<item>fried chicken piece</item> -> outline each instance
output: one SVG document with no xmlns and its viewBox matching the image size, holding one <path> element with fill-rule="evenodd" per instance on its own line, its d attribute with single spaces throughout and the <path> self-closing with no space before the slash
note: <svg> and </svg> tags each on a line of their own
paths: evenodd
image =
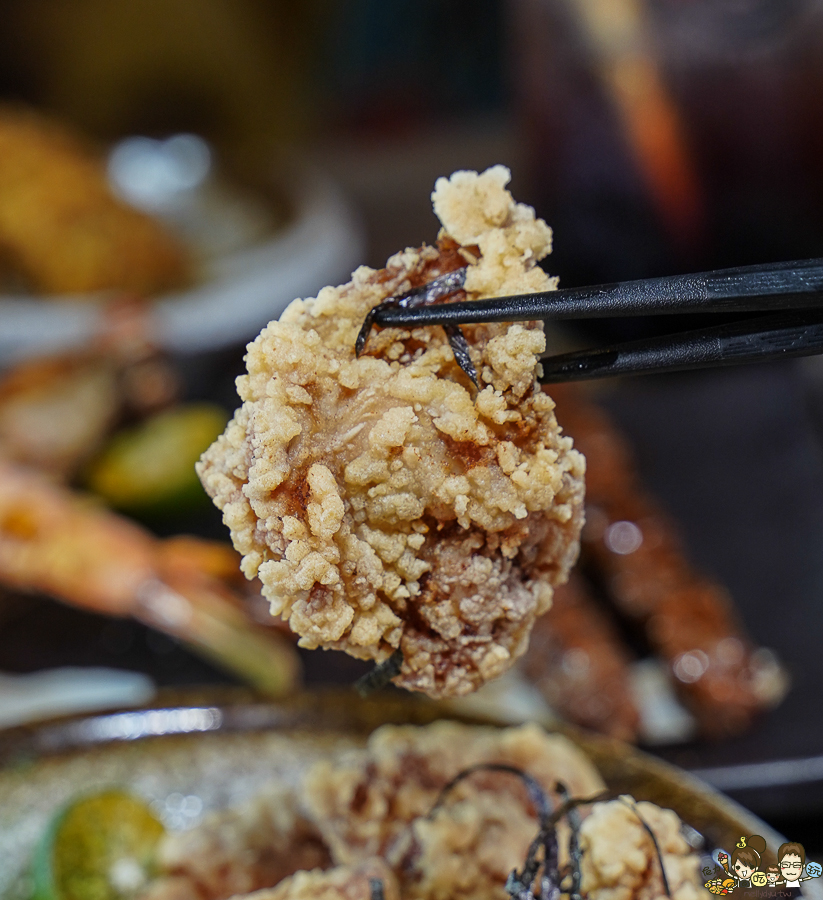
<svg viewBox="0 0 823 900">
<path fill-rule="evenodd" d="M 35 291 L 55 295 L 76 294 L 113 289 L 147 295 L 182 286 L 189 280 L 189 261 L 183 247 L 154 220 L 117 200 L 110 190 L 101 161 L 68 130 L 32 112 L 4 107 L 0 112 L 0 258 L 12 278 L 21 279 Z"/>
<path fill-rule="evenodd" d="M 659 848 L 672 900 L 697 900 L 704 895 L 699 869 L 700 861 L 681 834 L 681 821 L 675 812 L 645 801 L 637 803 L 629 796 L 617 800 L 595 804 L 580 828 L 581 868 L 581 894 L 591 900 L 662 900 L 666 895 L 660 871 L 661 862 L 649 835 L 633 810 L 637 811 L 654 834 Z"/>
<path fill-rule="evenodd" d="M 727 591 L 695 570 L 686 555 L 676 528 L 640 484 L 630 449 L 605 412 L 586 399 L 581 390 L 564 385 L 557 393 L 566 425 L 587 458 L 587 523 L 582 544 L 618 611 L 641 626 L 650 646 L 666 662 L 679 695 L 696 717 L 704 734 L 717 737 L 732 735 L 749 727 L 758 714 L 780 702 L 787 689 L 787 675 L 771 653 L 754 646 L 742 627 Z"/>
<path fill-rule="evenodd" d="M 569 582 L 556 590 L 552 608 L 535 623 L 529 647 L 523 661 L 523 668 L 530 681 L 539 689 L 553 709 L 571 721 L 623 740 L 635 740 L 639 724 L 639 713 L 631 695 L 629 653 L 606 614 L 595 601 L 581 576 L 574 571 Z"/>
<path fill-rule="evenodd" d="M 381 859 L 372 859 L 357 867 L 340 866 L 329 870 L 300 871 L 285 879 L 272 889 L 259 891 L 247 896 L 247 900 L 373 900 L 372 882 L 376 880 L 381 882 L 384 900 L 399 900 L 400 897 L 393 874 Z"/>
<path fill-rule="evenodd" d="M 373 900 L 373 880 L 380 880 L 386 900 L 507 900 L 506 881 L 512 870 L 521 869 L 539 825 L 522 781 L 512 773 L 484 769 L 471 772 L 443 796 L 441 789 L 469 767 L 484 763 L 506 764 L 535 778 L 555 803 L 560 799 L 552 789 L 559 780 L 573 797 L 590 797 L 601 792 L 604 783 L 586 757 L 564 737 L 548 735 L 534 724 L 508 729 L 484 728 L 443 721 L 426 727 L 384 725 L 373 734 L 366 749 L 334 756 L 314 764 L 299 791 L 309 824 L 289 791 L 271 791 L 240 809 L 215 815 L 193 832 L 171 835 L 161 847 L 161 864 L 167 875 L 149 885 L 140 900 L 218 900 L 234 889 L 255 900 Z M 695 900 L 700 894 L 699 861 L 681 834 L 681 823 L 675 812 L 625 797 L 580 807 L 581 893 L 590 900 L 656 900 L 664 894 L 658 853 L 642 822 L 655 834 L 673 900 Z M 570 872 L 569 825 L 562 819 L 557 829 L 560 876 Z M 337 867 L 295 872 L 320 853 L 319 865 L 328 866 L 328 853 Z M 273 878 L 267 890 L 254 886 Z"/>
<path fill-rule="evenodd" d="M 439 722 L 426 727 L 384 726 L 373 734 L 365 751 L 356 752 L 340 760 L 318 762 L 307 776 L 303 791 L 310 816 L 318 825 L 336 861 L 350 865 L 377 855 L 385 858 L 396 872 L 404 898 L 505 897 L 503 887 L 510 870 L 521 866 L 539 825 L 523 785 L 513 774 L 482 770 L 461 782 L 449 794 L 442 807 L 431 819 L 427 818 L 442 788 L 461 771 L 480 763 L 504 763 L 531 774 L 553 798 L 556 782 L 563 782 L 574 796 L 590 796 L 603 790 L 603 783 L 589 760 L 563 736 L 548 735 L 535 724 L 506 729 L 474 727 L 451 722 Z"/>
<path fill-rule="evenodd" d="M 274 786 L 246 804 L 212 813 L 198 826 L 188 831 L 171 832 L 164 837 L 158 852 L 158 864 L 164 876 L 153 884 L 143 900 L 219 900 L 275 886 L 285 878 L 302 869 L 328 868 L 331 864 L 329 853 L 317 829 L 300 814 L 294 794 L 284 786 Z"/>
<path fill-rule="evenodd" d="M 577 555 L 582 516 L 584 460 L 560 432 L 549 396 L 534 387 L 538 356 L 546 346 L 541 323 L 465 327 L 480 385 L 476 391 L 457 363 L 442 328 L 385 329 L 370 338 L 367 354 L 354 358 L 355 339 L 367 313 L 380 302 L 468 264 L 464 291 L 473 298 L 556 287 L 535 263 L 550 251 L 551 232 L 529 207 L 514 203 L 506 188 L 509 172 L 500 165 L 481 174 L 462 172 L 438 181 L 432 199 L 443 226 L 437 246 L 403 250 L 379 272 L 362 266 L 345 286 L 323 289 L 316 299 L 297 300 L 248 347 L 248 374 L 237 380 L 243 406 L 197 467 L 201 480 L 224 516 L 248 577 L 259 576 L 273 613 L 286 619 L 304 647 L 339 648 L 358 658 L 383 661 L 400 648 L 404 660 L 395 684 L 437 697 L 464 695 L 503 673 L 525 650 L 534 620 L 550 606 L 553 586 L 564 581 Z"/>
<path fill-rule="evenodd" d="M 509 872 L 522 867 L 528 847 L 539 829 L 536 818 L 517 790 L 512 791 L 514 779 L 498 776 L 491 792 L 476 790 L 463 799 L 450 803 L 431 818 L 421 816 L 414 820 L 389 851 L 388 860 L 396 869 L 401 882 L 404 900 L 509 900 L 504 888 Z M 567 835 L 565 824 L 558 829 Z"/>
</svg>

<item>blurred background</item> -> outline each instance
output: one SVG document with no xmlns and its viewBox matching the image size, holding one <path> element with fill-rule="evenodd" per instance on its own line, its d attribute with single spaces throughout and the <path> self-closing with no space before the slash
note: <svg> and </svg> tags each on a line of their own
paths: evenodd
<svg viewBox="0 0 823 900">
<path fill-rule="evenodd" d="M 298 653 L 267 617 L 255 587 L 240 579 L 218 515 L 188 479 L 193 462 L 233 411 L 245 344 L 292 299 L 345 280 L 358 264 L 380 267 L 394 251 L 437 238 L 429 196 L 438 175 L 507 164 L 514 198 L 530 203 L 554 229 L 554 252 L 543 265 L 566 286 L 823 255 L 823 0 L 273 0 L 0 0 L 0 367 L 0 719 L 4 725 L 74 708 L 144 702 L 157 687 L 249 683 L 275 694 L 294 688 Z M 610 421 L 608 435 L 633 459 L 623 477 L 667 523 L 665 537 L 729 612 L 715 638 L 738 641 L 764 688 L 760 714 L 736 718 L 682 691 L 703 675 L 701 649 L 671 659 L 620 620 L 619 561 L 634 550 L 613 541 L 611 563 L 590 549 L 584 572 L 613 632 L 633 710 L 626 734 L 727 790 L 794 840 L 823 852 L 823 605 L 823 365 L 813 359 L 743 369 L 627 380 L 585 396 Z M 26 257 L 31 239 L 5 223 L 29 219 L 31 234 L 45 235 L 37 210 L 70 195 L 74 169 L 59 153 L 50 187 L 16 194 L 15 184 L 39 183 L 34 161 L 62 148 L 63 129 L 98 161 L 97 178 L 187 246 L 191 265 L 182 276 L 153 286 L 51 279 L 42 274 L 64 248 L 60 230 Z M 561 693 L 596 627 L 582 615 L 513 688 L 518 702 L 549 704 L 568 717 Z M 624 320 L 551 333 L 556 346 L 575 347 L 666 330 L 654 320 Z M 367 669 L 339 653 L 299 653 L 303 683 L 350 683 Z M 17 126 L 33 109 L 61 134 Z M 57 224 L 71 232 L 76 209 L 66 200 Z M 90 512 L 79 491 L 92 491 L 108 505 Z M 608 728 L 608 715 L 593 714 L 581 724 Z"/>
</svg>

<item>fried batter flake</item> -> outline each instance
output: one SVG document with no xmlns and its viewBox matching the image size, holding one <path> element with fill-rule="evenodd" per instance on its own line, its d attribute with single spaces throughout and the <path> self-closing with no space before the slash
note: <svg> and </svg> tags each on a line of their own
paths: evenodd
<svg viewBox="0 0 823 900">
<path fill-rule="evenodd" d="M 506 878 L 521 868 L 539 827 L 535 808 L 517 771 L 535 778 L 556 810 L 562 798 L 555 790 L 559 781 L 573 798 L 600 795 L 604 784 L 589 758 L 564 736 L 550 735 L 534 724 L 504 729 L 441 721 L 424 727 L 385 725 L 372 734 L 365 748 L 332 753 L 313 765 L 297 789 L 275 784 L 241 807 L 213 813 L 193 831 L 167 835 L 158 858 L 163 874 L 140 895 L 143 900 L 225 900 L 242 895 L 252 900 L 376 900 L 375 881 L 379 880 L 384 900 L 510 900 Z M 698 858 L 681 834 L 682 823 L 674 812 L 627 797 L 578 806 L 583 821 L 579 828 L 581 894 L 591 900 L 664 900 L 661 859 L 672 900 L 699 900 L 703 891 Z M 571 869 L 569 826 L 564 815 L 557 824 L 560 878 L 567 888 Z"/>
<path fill-rule="evenodd" d="M 361 266 L 347 285 L 324 288 L 315 299 L 297 300 L 248 347 L 247 374 L 237 380 L 243 406 L 197 467 L 200 477 L 228 524 L 248 577 L 259 576 L 273 615 L 283 616 L 304 646 L 342 649 L 355 657 L 383 661 L 400 648 L 404 664 L 394 683 L 438 697 L 464 695 L 503 673 L 525 650 L 535 617 L 550 607 L 553 586 L 564 581 L 577 555 L 582 516 L 584 460 L 558 428 L 551 399 L 535 386 L 538 358 L 546 345 L 540 322 L 464 327 L 480 384 L 477 392 L 457 363 L 442 328 L 386 329 L 371 336 L 366 354 L 355 359 L 354 342 L 367 312 L 382 301 L 468 264 L 465 290 L 473 298 L 557 287 L 535 263 L 551 250 L 551 232 L 527 205 L 515 204 L 506 188 L 509 171 L 500 165 L 479 174 L 463 171 L 437 181 L 433 203 L 443 225 L 436 247 L 409 248 L 393 256 L 382 271 Z"/>
</svg>

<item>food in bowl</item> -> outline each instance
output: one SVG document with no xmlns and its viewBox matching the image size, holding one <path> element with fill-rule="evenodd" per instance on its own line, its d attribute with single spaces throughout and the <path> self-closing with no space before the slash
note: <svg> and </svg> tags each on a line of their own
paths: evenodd
<svg viewBox="0 0 823 900">
<path fill-rule="evenodd" d="M 550 735 L 535 725 L 501 729 L 442 721 L 426 726 L 383 726 L 373 733 L 366 748 L 333 752 L 316 762 L 297 785 L 276 785 L 240 808 L 214 813 L 193 830 L 170 833 L 161 845 L 158 861 L 163 873 L 148 886 L 142 900 L 217 900 L 268 888 L 257 900 L 278 900 L 311 894 L 353 900 L 377 900 L 376 880 L 386 899 L 433 900 L 464 897 L 479 900 L 505 900 L 516 893 L 516 882 L 533 888 L 525 862 L 536 836 L 559 853 L 556 863 L 549 859 L 544 874 L 566 892 L 577 878 L 580 895 L 595 900 L 618 896 L 626 900 L 670 896 L 679 900 L 694 900 L 702 891 L 697 854 L 683 836 L 676 813 L 625 797 L 601 800 L 605 784 L 587 756 L 562 735 Z M 576 807 L 568 798 L 595 798 Z M 300 868 L 315 859 L 311 872 Z"/>
</svg>

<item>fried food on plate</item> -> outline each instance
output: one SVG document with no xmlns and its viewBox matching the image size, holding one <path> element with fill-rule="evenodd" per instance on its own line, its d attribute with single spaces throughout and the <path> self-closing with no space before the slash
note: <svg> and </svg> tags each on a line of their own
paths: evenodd
<svg viewBox="0 0 823 900">
<path fill-rule="evenodd" d="M 298 872 L 278 884 L 273 888 L 259 891 L 249 896 L 254 900 L 375 900 L 374 881 L 379 882 L 381 892 L 379 896 L 388 900 L 400 900 L 396 882 L 391 872 L 382 860 L 375 859 L 356 867 L 339 866 L 326 871 L 319 870 Z"/>
<path fill-rule="evenodd" d="M 501 729 L 466 725 L 450 721 L 440 721 L 425 727 L 384 725 L 371 735 L 366 751 L 353 751 L 343 758 L 319 761 L 308 774 L 304 787 L 305 803 L 338 862 L 353 863 L 387 852 L 407 825 L 419 816 L 428 816 L 445 785 L 466 768 L 486 762 L 505 763 L 529 773 L 542 784 L 547 794 L 556 797 L 555 786 L 559 780 L 576 796 L 592 796 L 605 787 L 592 762 L 565 737 L 548 734 L 536 724 Z M 528 816 L 531 806 L 519 784 L 504 773 L 482 773 L 455 790 L 451 803 L 457 803 L 484 790 L 510 793 Z"/>
<path fill-rule="evenodd" d="M 667 895 L 675 900 L 699 900 L 704 894 L 698 872 L 699 861 L 682 834 L 682 824 L 676 813 L 645 801 L 636 803 L 628 796 L 616 800 L 595 804 L 580 829 L 582 892 L 590 900 L 631 900 L 635 898 L 661 898 Z M 643 824 L 652 831 L 660 852 L 660 856 Z M 668 887 L 666 892 L 661 874 L 661 864 L 665 871 Z"/>
<path fill-rule="evenodd" d="M 8 107 L 0 109 L 0 275 L 11 281 L 20 281 L 38 293 L 56 295 L 79 294 L 107 290 L 119 290 L 148 295 L 183 286 L 190 277 L 190 263 L 184 248 L 153 219 L 119 201 L 109 188 L 103 163 L 70 130 L 32 112 Z"/>
<path fill-rule="evenodd" d="M 534 725 L 500 729 L 442 721 L 424 727 L 385 725 L 372 734 L 365 748 L 330 750 L 288 787 L 275 786 L 240 806 L 214 814 L 188 832 L 166 835 L 159 854 L 160 877 L 141 896 L 146 900 L 219 900 L 253 889 L 253 900 L 293 900 L 318 896 L 330 900 L 374 900 L 373 882 L 379 880 L 385 900 L 510 900 L 549 895 L 552 884 L 568 894 L 575 871 L 580 878 L 580 895 L 595 900 L 655 900 L 665 895 L 660 868 L 663 864 L 673 900 L 696 900 L 702 890 L 698 858 L 681 834 L 681 822 L 674 812 L 627 797 L 581 803 L 571 815 L 561 805 L 566 797 L 583 800 L 600 794 L 604 785 L 588 757 L 564 737 L 546 733 Z M 544 857 L 544 871 L 525 876 L 523 863 L 540 830 L 556 848 L 558 858 Z M 572 832 L 583 851 L 582 858 L 571 850 Z M 522 894 L 510 879 L 513 872 L 521 879 Z M 544 892 L 535 890 L 545 877 Z"/>
<path fill-rule="evenodd" d="M 463 695 L 505 672 L 525 650 L 534 619 L 550 607 L 554 585 L 564 582 L 577 555 L 582 516 L 584 460 L 559 429 L 550 397 L 535 387 L 538 358 L 545 346 L 542 323 L 475 325 L 464 329 L 480 385 L 476 389 L 457 362 L 442 328 L 386 329 L 372 336 L 365 354 L 355 358 L 355 339 L 368 312 L 379 303 L 466 265 L 465 294 L 473 298 L 552 288 L 557 285 L 535 264 L 551 250 L 551 229 L 507 192 L 508 170 L 498 165 L 484 173 L 460 172 L 437 181 L 432 201 L 443 226 L 436 245 L 398 252 L 381 271 L 360 267 L 347 285 L 324 288 L 315 299 L 297 300 L 248 347 L 247 374 L 237 381 L 243 406 L 197 467 L 203 483 L 224 515 L 247 576 L 260 576 L 273 615 L 283 616 L 305 647 L 339 648 L 358 658 L 384 661 L 399 650 L 404 660 L 395 684 L 437 697 Z"/>
</svg>

